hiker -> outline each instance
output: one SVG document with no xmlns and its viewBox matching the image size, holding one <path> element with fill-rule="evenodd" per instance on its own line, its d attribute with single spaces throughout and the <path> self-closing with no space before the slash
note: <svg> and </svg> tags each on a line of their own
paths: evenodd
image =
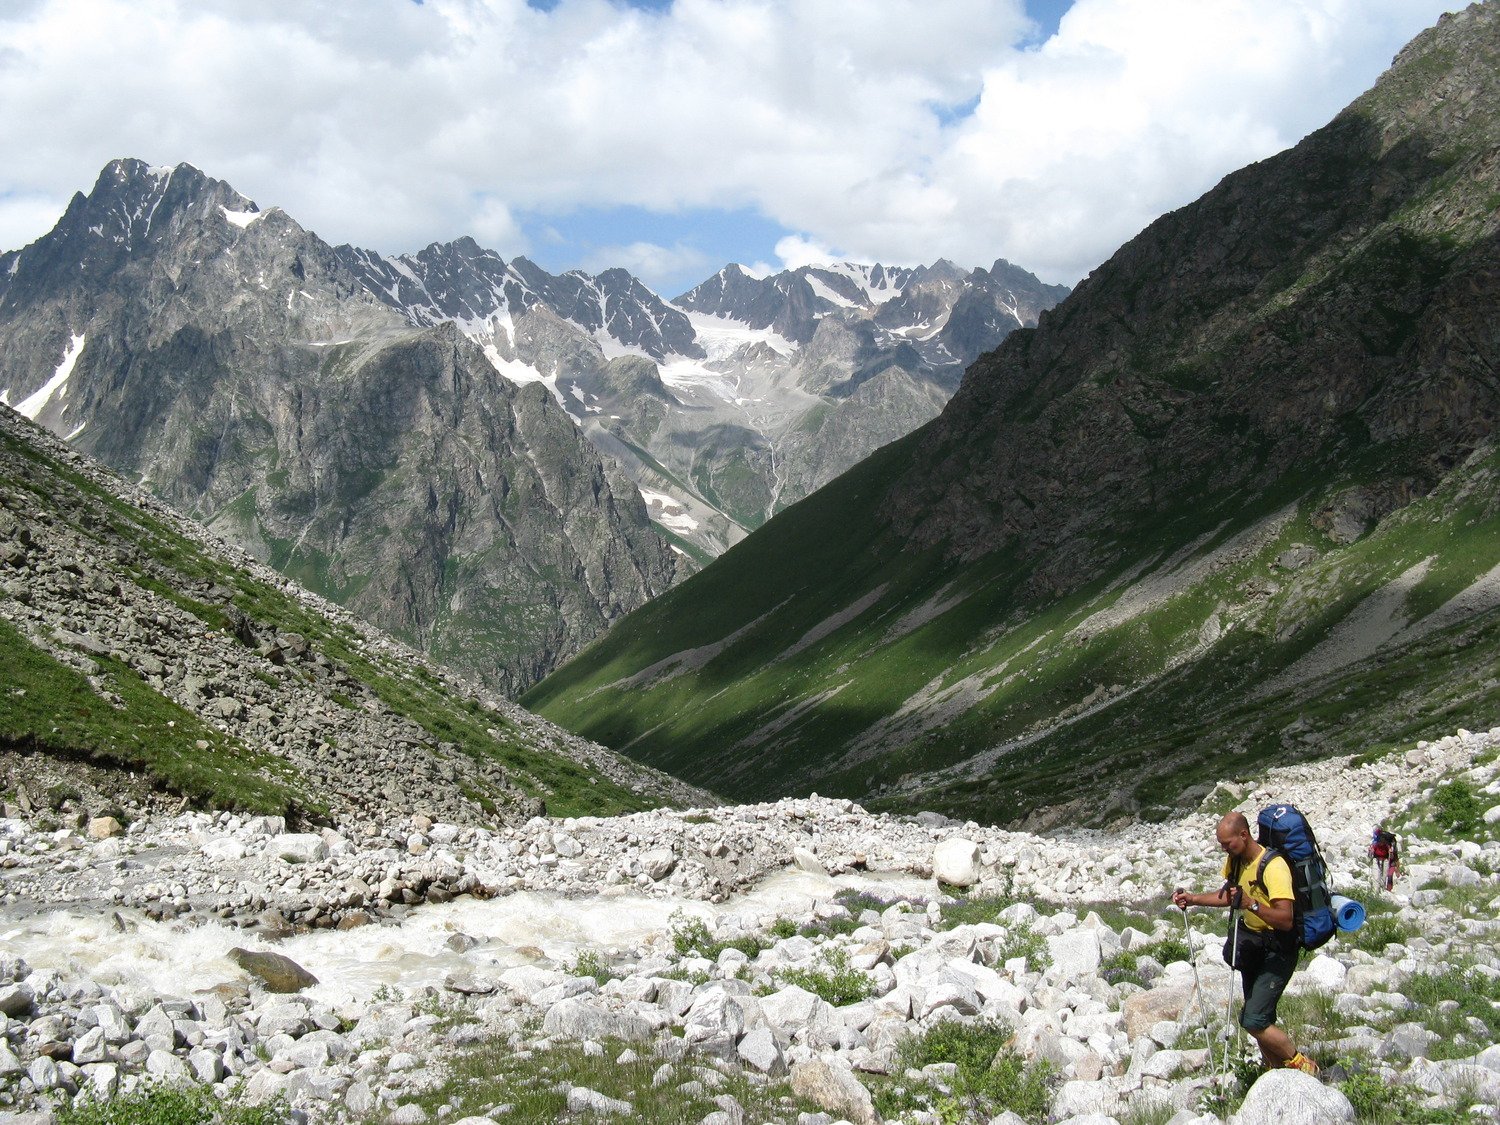
<svg viewBox="0 0 1500 1125">
<path fill-rule="evenodd" d="M 1238 1024 L 1255 1040 L 1266 1068 L 1290 1067 L 1316 1076 L 1318 1065 L 1298 1050 L 1286 1032 L 1275 1026 L 1276 1007 L 1297 963 L 1300 949 L 1294 931 L 1294 893 L 1290 866 L 1281 855 L 1274 853 L 1262 864 L 1264 848 L 1252 838 L 1247 817 L 1235 811 L 1220 819 L 1215 834 L 1219 846 L 1227 855 L 1222 871 L 1226 883 L 1215 892 L 1191 893 L 1180 887 L 1173 891 L 1172 903 L 1185 911 L 1189 906 L 1229 907 L 1232 928 L 1224 951 L 1226 961 L 1242 975 L 1243 1002 Z"/>
<path fill-rule="evenodd" d="M 1399 851 L 1397 836 L 1385 828 L 1383 824 L 1378 824 L 1373 831 L 1369 852 L 1377 867 L 1378 878 L 1387 892 L 1392 891 L 1394 882 L 1399 870 Z"/>
</svg>

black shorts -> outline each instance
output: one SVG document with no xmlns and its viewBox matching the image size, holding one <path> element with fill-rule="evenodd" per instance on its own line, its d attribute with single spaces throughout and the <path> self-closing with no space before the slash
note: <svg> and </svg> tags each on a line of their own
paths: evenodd
<svg viewBox="0 0 1500 1125">
<path fill-rule="evenodd" d="M 1248 1032 L 1258 1032 L 1275 1023 L 1278 1002 L 1297 966 L 1299 949 L 1277 935 L 1245 942 L 1246 931 L 1242 930 L 1238 964 L 1242 979 L 1244 1001 L 1239 1019 L 1240 1026 Z"/>
</svg>

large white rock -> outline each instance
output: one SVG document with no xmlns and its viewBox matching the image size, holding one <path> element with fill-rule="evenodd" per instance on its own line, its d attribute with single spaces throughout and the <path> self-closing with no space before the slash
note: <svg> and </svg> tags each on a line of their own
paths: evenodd
<svg viewBox="0 0 1500 1125">
<path fill-rule="evenodd" d="M 763 1074 L 778 1075 L 784 1072 L 785 1066 L 782 1054 L 769 1028 L 761 1026 L 746 1033 L 739 1043 L 737 1049 L 738 1056 L 745 1063 Z"/>
<path fill-rule="evenodd" d="M 1247 1094 L 1239 1113 L 1230 1118 L 1232 1125 L 1330 1125 L 1337 1122 L 1351 1122 L 1355 1120 L 1354 1110 L 1346 1096 L 1334 1087 L 1326 1086 L 1314 1077 L 1293 1068 L 1267 1071 L 1256 1081 Z"/>
<path fill-rule="evenodd" d="M 969 887 L 978 882 L 980 873 L 980 848 L 972 841 L 958 836 L 941 841 L 934 849 L 932 860 L 933 875 L 941 883 L 961 887 Z"/>
<path fill-rule="evenodd" d="M 801 847 L 796 847 L 793 851 L 793 862 L 796 867 L 811 874 L 826 875 L 827 871 L 825 866 L 811 850 Z"/>
<path fill-rule="evenodd" d="M 1301 972 L 1303 988 L 1331 992 L 1342 991 L 1347 973 L 1347 967 L 1335 958 L 1321 954 L 1314 957 Z"/>
<path fill-rule="evenodd" d="M 690 1043 L 724 1039 L 735 1041 L 745 1032 L 746 1014 L 741 1004 L 722 987 L 710 986 L 697 996 L 687 1014 L 684 1029 L 684 1039 Z"/>
<path fill-rule="evenodd" d="M 851 1068 L 840 1059 L 816 1056 L 792 1066 L 791 1083 L 794 1094 L 808 1099 L 823 1109 L 849 1120 L 857 1125 L 876 1125 L 880 1119 L 874 1108 L 870 1093 L 855 1076 Z"/>
<path fill-rule="evenodd" d="M 543 1034 L 578 1040 L 616 1038 L 634 1042 L 646 1041 L 651 1038 L 652 1029 L 647 1021 L 632 1013 L 610 1011 L 584 998 L 578 997 L 561 1000 L 549 1009 L 543 1023 Z"/>
<path fill-rule="evenodd" d="M 1088 1115 L 1112 1115 L 1120 1104 L 1119 1095 L 1108 1082 L 1096 1081 L 1074 1080 L 1064 1082 L 1055 1096 L 1052 1107 L 1052 1120 L 1061 1120 Z"/>
<path fill-rule="evenodd" d="M 328 848 L 321 834 L 303 833 L 284 833 L 277 836 L 270 842 L 269 850 L 286 860 L 295 863 L 315 862 L 327 858 Z"/>
<path fill-rule="evenodd" d="M 1052 962 L 1049 972 L 1052 978 L 1059 981 L 1076 980 L 1097 973 L 1101 962 L 1102 953 L 1097 931 L 1092 929 L 1074 928 L 1046 938 Z"/>
<path fill-rule="evenodd" d="M 669 849 L 651 849 L 641 855 L 639 860 L 642 871 L 653 881 L 660 881 L 670 874 L 675 867 L 677 862 L 676 855 Z"/>
</svg>

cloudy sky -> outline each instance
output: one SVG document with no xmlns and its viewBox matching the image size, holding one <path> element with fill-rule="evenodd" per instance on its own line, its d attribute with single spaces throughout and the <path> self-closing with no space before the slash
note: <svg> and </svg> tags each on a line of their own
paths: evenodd
<svg viewBox="0 0 1500 1125">
<path fill-rule="evenodd" d="M 524 253 L 549 269 L 627 267 L 671 297 L 733 260 L 767 269 L 833 257 L 907 264 L 947 257 L 967 267 L 1006 257 L 1049 280 L 1073 284 L 1155 216 L 1190 201 L 1231 170 L 1291 145 L 1368 87 L 1407 40 L 1456 4 L 1446 0 L 274 0 L 0 0 L 0 248 L 18 248 L 49 230 L 75 190 L 87 190 L 108 159 L 134 155 L 155 164 L 192 163 L 266 206 L 278 205 L 324 238 L 396 253 L 469 234 L 508 257 Z"/>
</svg>

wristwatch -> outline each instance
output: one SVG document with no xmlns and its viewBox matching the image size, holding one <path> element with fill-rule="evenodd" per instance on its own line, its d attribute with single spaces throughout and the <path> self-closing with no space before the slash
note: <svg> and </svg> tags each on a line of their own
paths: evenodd
<svg viewBox="0 0 1500 1125">
<path fill-rule="evenodd" d="M 1254 899 L 1247 905 L 1250 911 L 1258 916 L 1259 912 L 1259 908 L 1258 904 Z"/>
</svg>

